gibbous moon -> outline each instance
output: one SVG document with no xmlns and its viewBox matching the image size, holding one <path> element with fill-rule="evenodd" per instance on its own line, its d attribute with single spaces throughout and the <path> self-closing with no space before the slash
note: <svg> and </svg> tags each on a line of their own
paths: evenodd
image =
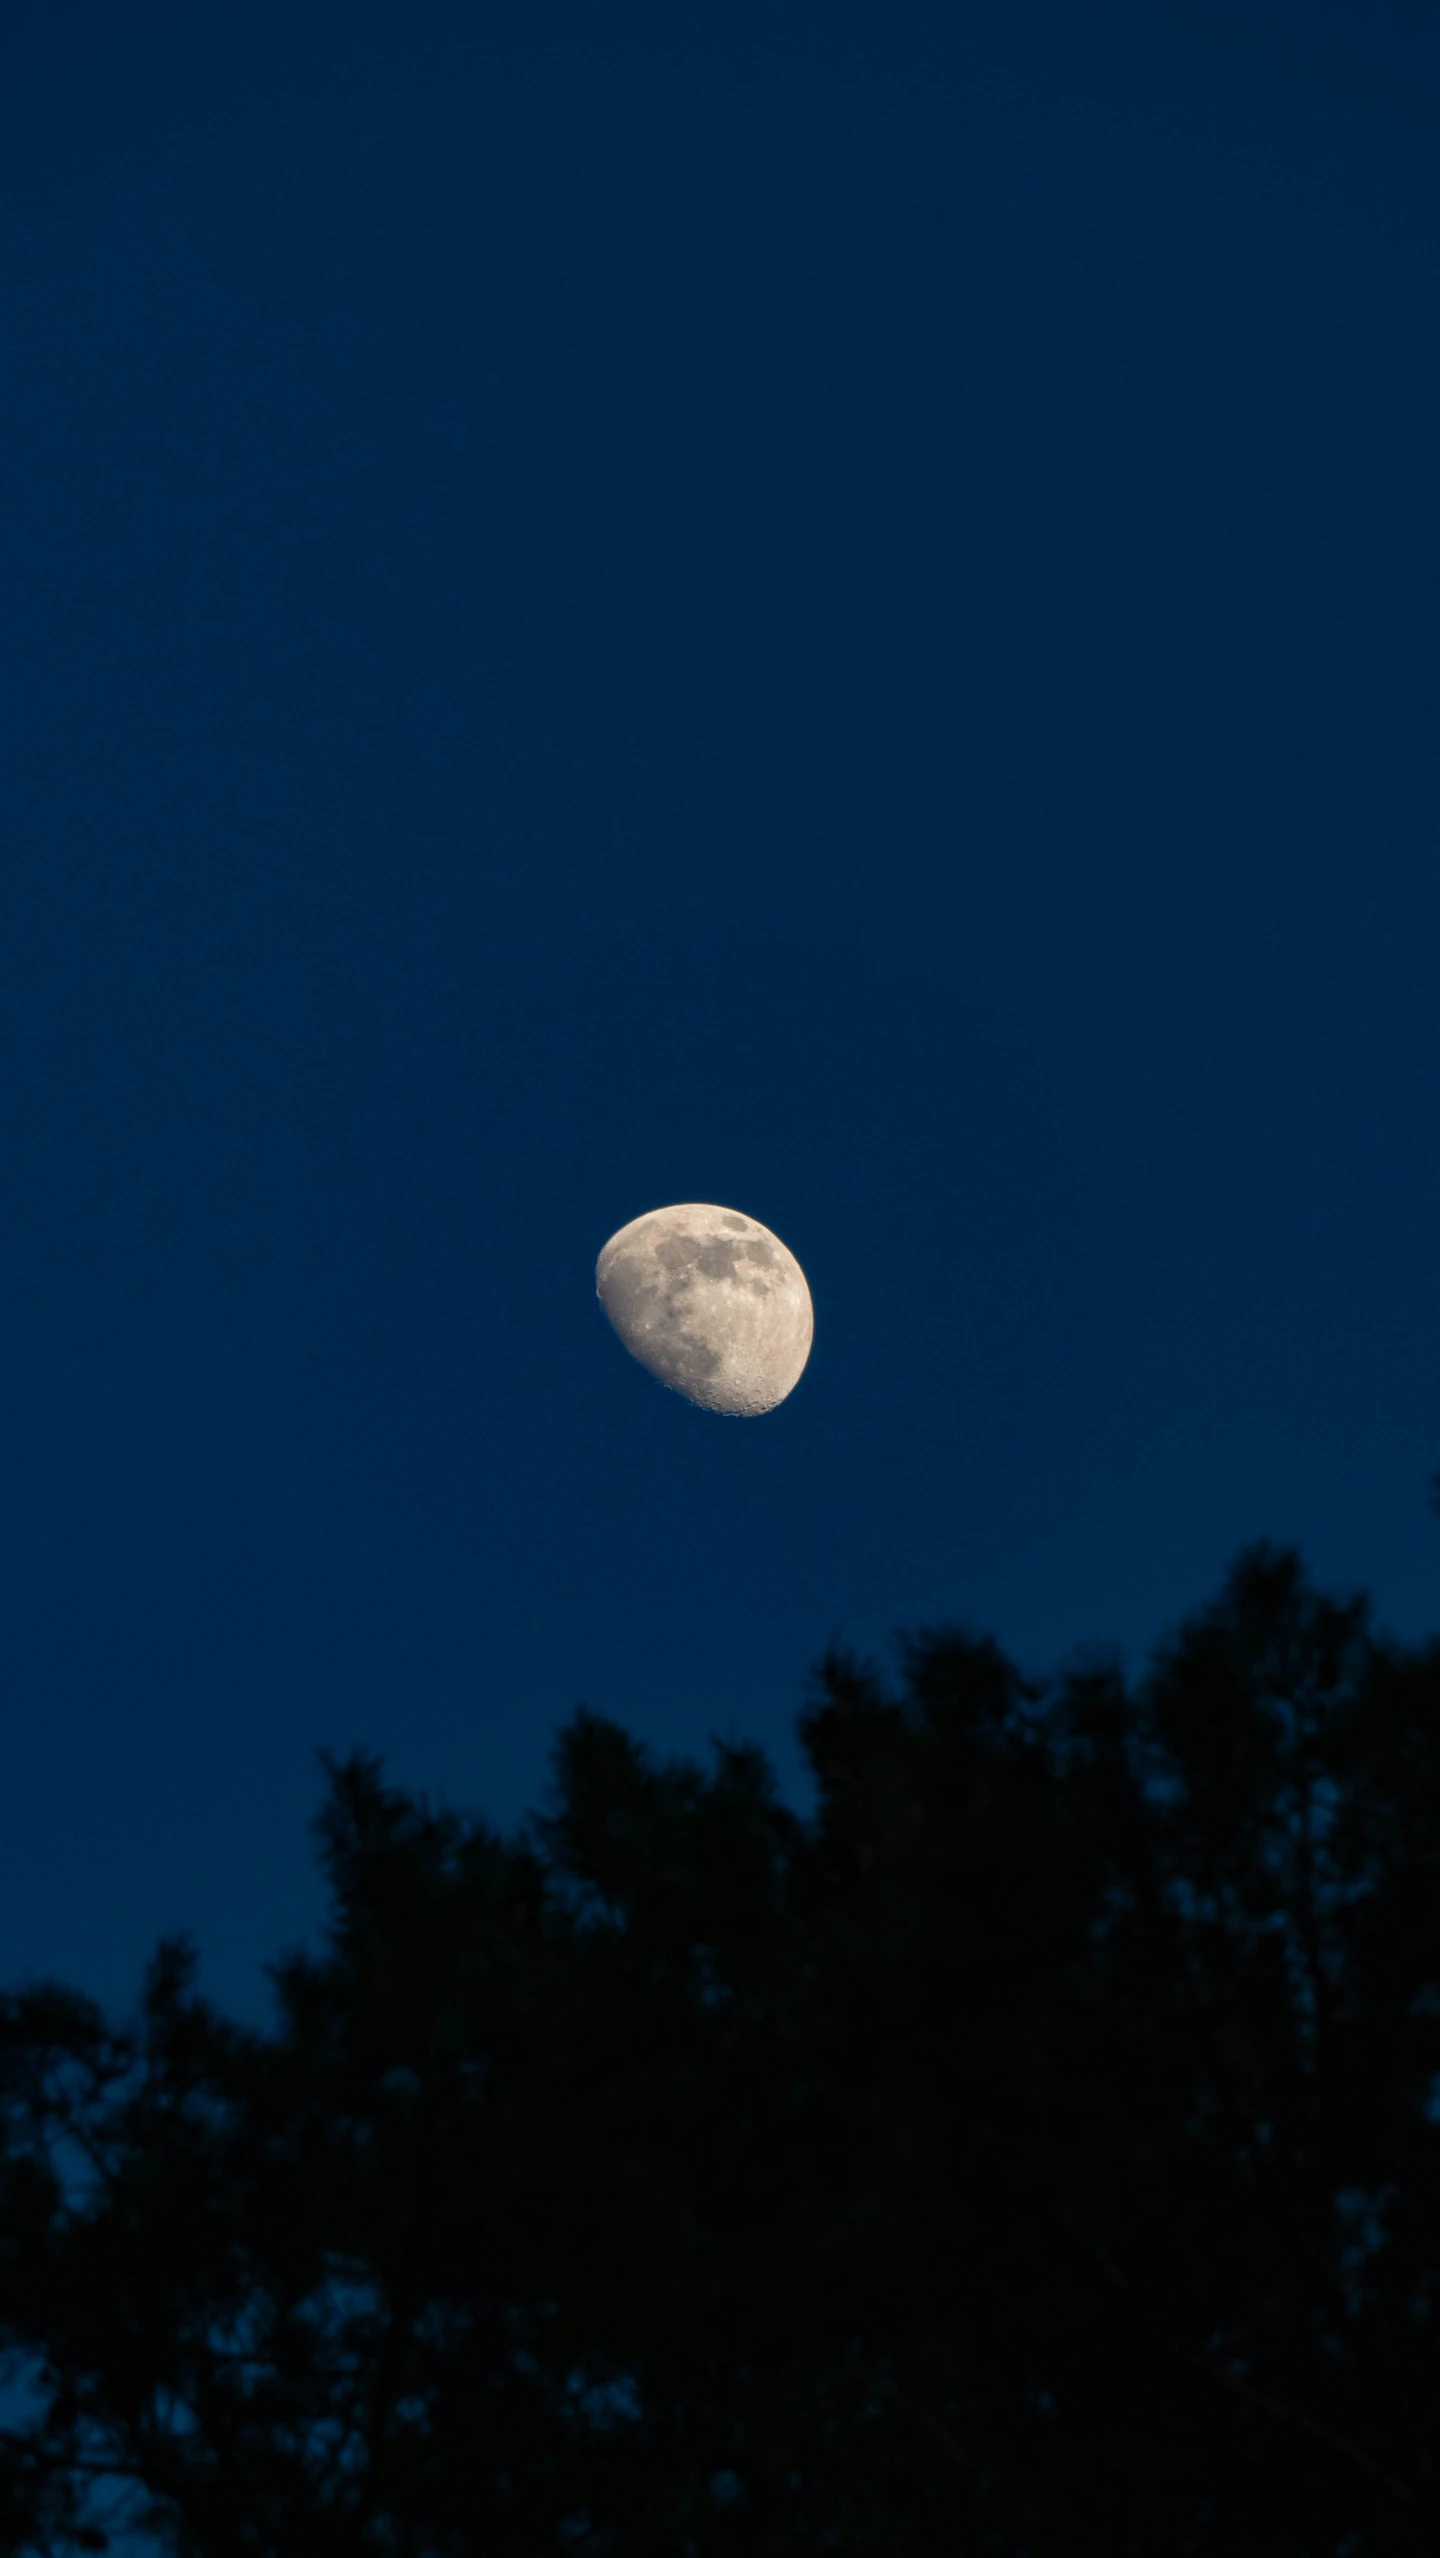
<svg viewBox="0 0 1440 2558">
<path fill-rule="evenodd" d="M 813 1307 L 804 1274 L 791 1252 L 762 1224 L 736 1211 L 708 1204 L 684 1204 L 645 1213 L 619 1230 L 602 1249 L 596 1267 L 597 1296 L 626 1349 L 660 1381 L 704 1409 L 727 1415 L 754 1416 L 771 1410 L 789 1395 L 806 1365 L 813 1337 Z"/>
</svg>

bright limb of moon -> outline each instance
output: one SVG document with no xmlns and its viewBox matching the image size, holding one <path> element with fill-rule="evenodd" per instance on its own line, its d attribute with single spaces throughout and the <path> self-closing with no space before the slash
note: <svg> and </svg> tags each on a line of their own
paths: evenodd
<svg viewBox="0 0 1440 2558">
<path fill-rule="evenodd" d="M 705 1410 L 751 1417 L 771 1410 L 789 1395 L 806 1365 L 813 1337 L 813 1306 L 804 1273 L 789 1249 L 765 1226 L 735 1210 L 692 1202 L 647 1212 L 617 1231 L 601 1250 L 595 1270 L 599 1303 L 629 1353 L 663 1383 Z"/>
</svg>

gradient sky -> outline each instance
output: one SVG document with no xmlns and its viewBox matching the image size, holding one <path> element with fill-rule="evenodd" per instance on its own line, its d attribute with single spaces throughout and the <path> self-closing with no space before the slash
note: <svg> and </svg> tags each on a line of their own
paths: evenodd
<svg viewBox="0 0 1440 2558">
<path fill-rule="evenodd" d="M 161 1930 L 193 1931 L 203 1989 L 252 2022 L 271 2015 L 262 1963 L 320 1926 L 315 1746 L 379 1750 L 393 1780 L 506 1827 L 545 1804 L 551 1740 L 580 1700 L 707 1764 L 709 1731 L 758 1738 L 797 1808 L 814 1802 L 792 1732 L 809 1668 L 832 1635 L 883 1653 L 893 1626 L 963 1620 L 1039 1675 L 1104 1642 L 1132 1669 L 1258 1535 L 1298 1544 L 1322 1587 L 1372 1591 L 1379 1625 L 1412 1640 L 1440 1629 L 1440 1163 L 1440 651 L 1440 31 L 1430 8 L 1008 0 L 989 8 L 449 6 L 448 0 L 10 1 L 0 67 L 0 1980 L 53 1974 L 126 2011 Z M 810 1277 L 816 1345 L 792 1400 L 760 1422 L 697 1413 L 627 1360 L 593 1297 L 598 1248 L 641 1210 L 691 1198 L 735 1206 L 776 1229 Z"/>
</svg>

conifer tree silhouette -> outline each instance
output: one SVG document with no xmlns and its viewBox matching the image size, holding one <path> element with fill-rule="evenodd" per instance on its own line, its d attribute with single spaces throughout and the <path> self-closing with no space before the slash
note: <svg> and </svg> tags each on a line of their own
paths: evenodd
<svg viewBox="0 0 1440 2558">
<path fill-rule="evenodd" d="M 163 1939 L 127 2024 L 51 1982 L 0 1999 L 0 2369 L 33 2382 L 34 2412 L 0 2427 L 2 2558 L 116 2547 L 122 2528 L 185 2558 L 396 2551 L 408 2558 L 729 2558 L 880 2558 L 1413 2558 L 1440 2551 L 1440 1642 L 1411 1650 L 1371 1632 L 1369 1602 L 1314 1593 L 1292 1549 L 1244 1548 L 1218 1595 L 1161 1645 L 1133 1693 L 1110 1654 L 1084 1654 L 1048 1685 L 1021 1676 L 989 1638 L 943 1626 L 900 1638 L 897 1685 L 836 1647 L 821 1662 L 799 1727 L 820 1798 L 811 1823 L 784 1807 L 759 1750 L 712 1739 L 713 1769 L 653 1760 L 617 1725 L 580 1708 L 555 1744 L 552 1807 L 508 1837 L 404 1797 L 372 1756 L 321 1757 L 329 1791 L 314 1826 L 332 1901 L 323 1949 L 279 1958 L 275 2030 L 239 2028 L 197 1994 L 189 1939 Z"/>
</svg>

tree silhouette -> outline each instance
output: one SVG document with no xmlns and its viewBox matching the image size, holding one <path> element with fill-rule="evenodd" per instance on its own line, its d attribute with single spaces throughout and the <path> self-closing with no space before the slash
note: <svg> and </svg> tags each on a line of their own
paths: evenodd
<svg viewBox="0 0 1440 2558">
<path fill-rule="evenodd" d="M 579 1710 L 555 1746 L 552 1808 L 508 1838 L 404 1798 L 364 1754 L 333 1762 L 316 1832 L 333 1902 L 323 1951 L 276 1962 L 277 2030 L 239 2029 L 195 1994 L 189 1940 L 163 1941 L 128 2025 L 51 1983 L 0 2000 L 0 2361 L 34 2381 L 36 2411 L 0 2432 L 0 2553 L 105 2549 L 122 2520 L 185 2558 L 393 2551 L 414 2558 L 934 2552 L 957 2558 L 1406 2558 L 1440 2549 L 1440 2104 L 1440 1642 L 1411 1651 L 1371 1633 L 1368 1600 L 1317 1596 L 1292 1550 L 1257 1544 L 1130 1692 L 1114 1658 L 1086 1654 L 1047 1688 L 1020 1675 L 989 1639 L 946 1627 L 900 1638 L 898 1683 L 833 1650 L 799 1724 L 820 1797 L 809 1824 L 782 1806 L 760 1752 L 713 1740 L 714 1770 L 654 1761 L 615 1724 Z"/>
</svg>

